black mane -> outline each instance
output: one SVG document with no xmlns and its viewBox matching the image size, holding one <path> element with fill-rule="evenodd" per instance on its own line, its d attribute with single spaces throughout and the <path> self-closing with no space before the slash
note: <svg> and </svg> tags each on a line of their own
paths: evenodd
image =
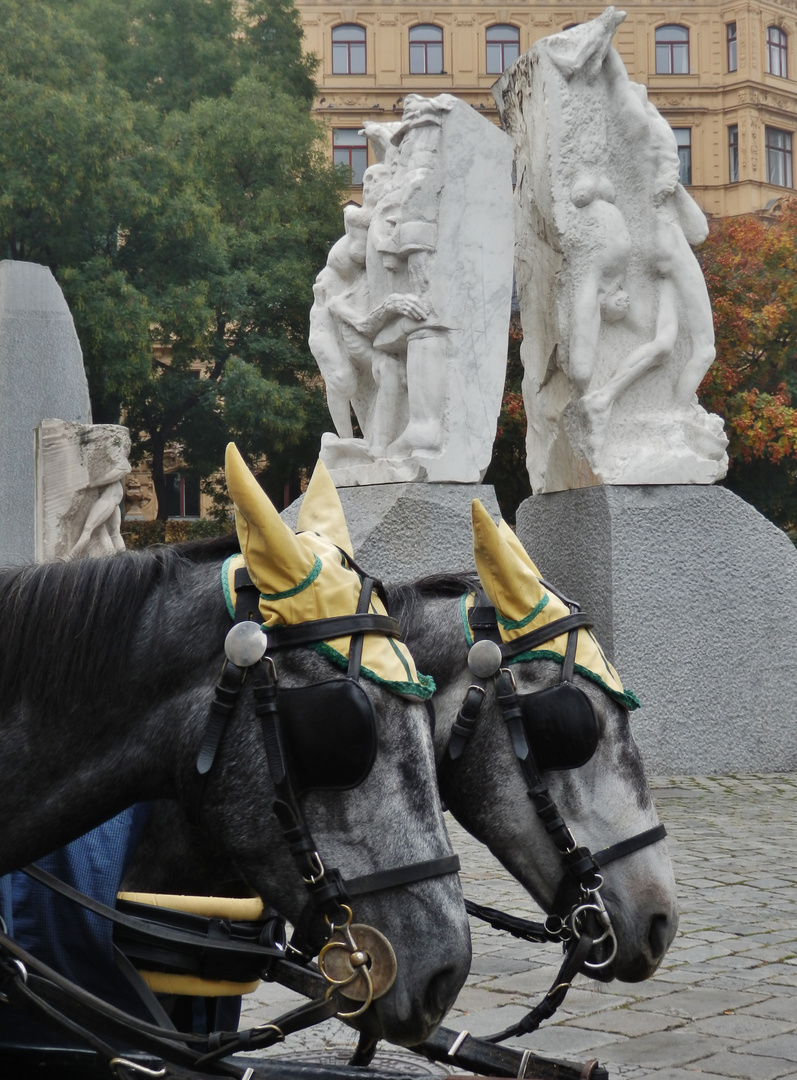
<svg viewBox="0 0 797 1080">
<path fill-rule="evenodd" d="M 238 549 L 235 534 L 218 539 L 121 553 L 105 558 L 86 558 L 68 562 L 39 564 L 0 571 L 0 708 L 9 707 L 25 690 L 34 692 L 37 704 L 68 710 L 69 704 L 78 700 L 88 678 L 100 685 L 125 663 L 138 618 L 154 590 L 178 580 L 187 565 L 219 559 Z"/>
</svg>

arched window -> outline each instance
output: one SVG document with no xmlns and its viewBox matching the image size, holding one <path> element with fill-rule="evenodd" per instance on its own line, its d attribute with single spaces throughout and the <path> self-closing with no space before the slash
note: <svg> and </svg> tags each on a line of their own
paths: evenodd
<svg viewBox="0 0 797 1080">
<path fill-rule="evenodd" d="M 354 24 L 344 24 L 332 28 L 332 74 L 358 75 L 366 73 L 366 31 L 364 27 Z"/>
<path fill-rule="evenodd" d="M 439 27 L 429 24 L 421 24 L 409 29 L 410 74 L 444 74 L 443 59 L 443 30 Z"/>
<path fill-rule="evenodd" d="M 486 73 L 491 74 L 501 74 L 519 55 L 519 29 L 511 25 L 494 25 L 486 29 Z"/>
<path fill-rule="evenodd" d="M 679 25 L 668 25 L 655 29 L 656 69 L 656 74 L 689 74 L 689 29 Z"/>
<path fill-rule="evenodd" d="M 777 26 L 769 26 L 767 30 L 767 71 L 771 74 L 784 78 L 788 78 L 787 34 Z"/>
</svg>

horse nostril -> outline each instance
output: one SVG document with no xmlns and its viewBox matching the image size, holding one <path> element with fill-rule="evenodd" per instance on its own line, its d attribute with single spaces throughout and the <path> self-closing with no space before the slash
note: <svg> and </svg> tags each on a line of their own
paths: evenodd
<svg viewBox="0 0 797 1080">
<path fill-rule="evenodd" d="M 431 1017 L 440 1018 L 446 1013 L 455 1000 L 462 981 L 456 970 L 451 967 L 447 967 L 434 975 L 430 980 L 426 990 L 426 1005 L 428 1013 Z"/>
<path fill-rule="evenodd" d="M 658 914 L 651 917 L 648 939 L 651 955 L 655 961 L 659 961 L 664 955 L 673 937 L 671 922 L 668 916 L 664 914 Z"/>
</svg>

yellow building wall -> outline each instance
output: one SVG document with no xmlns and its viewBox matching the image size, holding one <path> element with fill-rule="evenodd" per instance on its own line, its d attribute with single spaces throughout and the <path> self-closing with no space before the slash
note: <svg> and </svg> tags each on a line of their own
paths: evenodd
<svg viewBox="0 0 797 1080">
<path fill-rule="evenodd" d="M 692 194 L 708 214 L 721 216 L 761 211 L 789 190 L 766 181 L 765 127 L 771 126 L 793 134 L 792 154 L 797 153 L 797 71 L 797 10 L 794 3 L 767 2 L 759 4 L 698 2 L 672 8 L 646 3 L 624 5 L 628 16 L 613 40 L 633 80 L 646 84 L 650 98 L 674 127 L 691 128 L 692 160 Z M 305 32 L 305 49 L 319 57 L 317 113 L 330 128 L 330 153 L 333 128 L 358 130 L 366 120 L 383 121 L 400 119 L 403 99 L 409 92 L 424 94 L 453 93 L 498 122 L 490 89 L 498 76 L 486 72 L 485 28 L 495 24 L 511 24 L 519 28 L 521 54 L 540 38 L 601 14 L 603 8 L 545 3 L 500 6 L 465 2 L 400 4 L 385 0 L 355 6 L 320 0 L 296 0 Z M 348 22 L 366 29 L 367 75 L 332 74 L 331 28 Z M 409 30 L 421 22 L 443 28 L 444 75 L 409 75 Z M 689 75 L 656 74 L 655 28 L 675 23 L 690 29 Z M 789 78 L 767 74 L 766 29 L 774 24 L 788 35 Z M 728 125 L 739 125 L 739 181 L 729 183 Z M 726 25 L 737 24 L 737 71 L 728 72 Z M 350 197 L 359 201 L 360 188 L 351 188 Z"/>
</svg>

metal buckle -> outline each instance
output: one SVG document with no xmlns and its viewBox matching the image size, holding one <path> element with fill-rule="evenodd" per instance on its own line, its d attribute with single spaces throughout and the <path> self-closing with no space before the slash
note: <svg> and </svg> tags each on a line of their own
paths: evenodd
<svg viewBox="0 0 797 1080">
<path fill-rule="evenodd" d="M 167 1076 L 167 1067 L 157 1070 L 151 1069 L 123 1057 L 115 1057 L 110 1060 L 109 1065 L 114 1074 L 119 1066 L 149 1078 L 162 1078 Z"/>
<path fill-rule="evenodd" d="M 308 858 L 311 865 L 311 872 L 309 876 L 301 876 L 304 883 L 310 885 L 314 885 L 325 876 L 325 868 L 318 852 L 314 851 L 310 853 Z M 313 867 L 313 862 L 316 865 Z"/>
</svg>

